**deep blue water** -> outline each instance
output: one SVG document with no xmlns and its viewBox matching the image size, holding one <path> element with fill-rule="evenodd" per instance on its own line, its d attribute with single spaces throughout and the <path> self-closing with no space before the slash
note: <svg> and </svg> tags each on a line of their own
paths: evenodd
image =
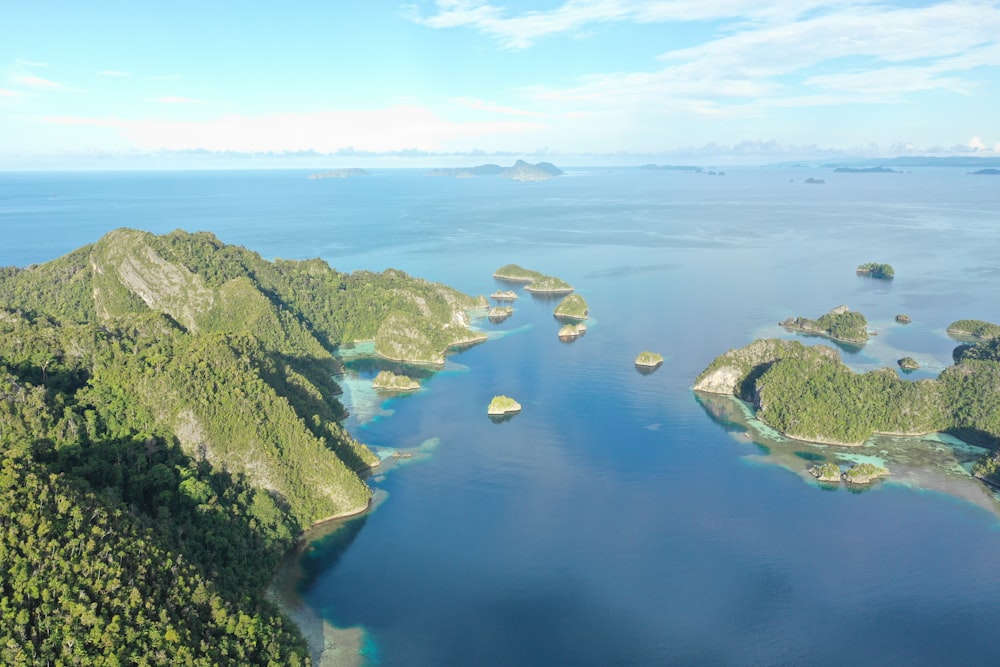
<svg viewBox="0 0 1000 667">
<path fill-rule="evenodd" d="M 928 369 L 910 377 L 929 377 L 949 363 L 955 343 L 943 331 L 956 318 L 1000 319 L 1000 181 L 948 169 L 899 174 L 834 174 L 827 170 L 729 169 L 725 177 L 632 170 L 578 170 L 545 183 L 525 184 L 496 179 L 436 179 L 405 170 L 377 172 L 372 178 L 309 181 L 302 172 L 63 174 L 0 174 L 0 265 L 42 263 L 117 228 L 208 230 L 271 258 L 322 257 L 341 270 L 397 268 L 480 295 L 494 291 L 493 270 L 511 261 L 565 278 L 588 300 L 592 317 L 587 335 L 570 345 L 558 342 L 552 302 L 522 295 L 506 323 L 480 327 L 505 334 L 450 358 L 446 370 L 430 375 L 419 393 L 370 406 L 357 405 L 348 426 L 373 447 L 421 448 L 417 456 L 370 480 L 386 501 L 303 555 L 303 598 L 334 625 L 364 627 L 372 662 L 388 665 L 685 664 L 689 665 L 992 664 L 1000 647 L 1000 523 L 994 513 L 945 494 L 886 482 L 862 493 L 823 489 L 794 470 L 767 464 L 739 426 L 712 418 L 689 389 L 695 377 L 717 354 L 765 335 L 789 336 L 775 322 L 791 315 L 817 316 L 842 302 L 864 313 L 880 335 L 861 351 L 843 354 L 859 370 L 891 364 L 905 352 Z M 521 401 L 523 413 L 499 425 L 486 418 L 485 405 L 499 392 Z M 853 268 L 865 261 L 891 262 L 898 277 L 890 282 L 857 277 Z M 631 359 L 646 348 L 664 353 L 666 364 L 649 376 L 636 372 Z M 351 377 L 371 377 L 377 366 L 352 363 Z M 911 314 L 913 325 L 895 325 L 893 316 Z M 802 184 L 809 175 L 826 179 L 824 186 Z"/>
</svg>

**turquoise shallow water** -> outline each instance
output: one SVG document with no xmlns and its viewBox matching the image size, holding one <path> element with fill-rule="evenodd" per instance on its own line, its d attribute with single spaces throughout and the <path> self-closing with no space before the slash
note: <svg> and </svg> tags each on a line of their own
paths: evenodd
<svg viewBox="0 0 1000 667">
<path fill-rule="evenodd" d="M 996 515 L 955 495 L 924 490 L 901 470 L 900 480 L 859 493 L 821 487 L 743 433 L 743 425 L 699 404 L 689 387 L 713 356 L 763 335 L 790 336 L 775 323 L 791 315 L 816 316 L 843 302 L 866 315 L 880 335 L 862 350 L 842 353 L 859 370 L 891 364 L 905 351 L 931 370 L 949 364 L 954 343 L 943 330 L 961 317 L 1000 321 L 1000 187 L 957 170 L 920 170 L 910 174 L 842 175 L 816 170 L 733 169 L 724 177 L 632 170 L 579 170 L 545 183 L 525 184 L 493 179 L 434 179 L 409 171 L 378 171 L 370 179 L 309 181 L 303 172 L 0 175 L 1 265 L 50 260 L 121 225 L 161 232 L 205 229 L 271 257 L 302 258 L 319 255 L 341 270 L 397 268 L 480 295 L 499 287 L 490 274 L 512 261 L 567 279 L 586 298 L 597 323 L 576 343 L 560 343 L 551 303 L 522 294 L 509 321 L 482 329 L 505 334 L 452 357 L 444 371 L 425 374 L 421 392 L 393 399 L 374 398 L 362 387 L 381 365 L 351 360 L 352 433 L 377 447 L 414 448 L 414 457 L 369 481 L 387 500 L 305 554 L 304 600 L 336 625 L 365 627 L 367 662 L 387 665 L 710 664 L 841 664 L 963 664 L 994 659 L 1000 610 L 1000 532 Z M 486 417 L 485 406 L 496 393 L 510 394 L 523 404 L 522 414 L 496 425 Z M 898 274 L 892 283 L 857 277 L 853 267 L 865 261 L 890 261 Z M 653 374 L 638 374 L 631 361 L 642 348 L 660 351 L 667 361 Z M 824 187 L 801 184 L 809 174 L 826 179 Z M 892 321 L 902 311 L 914 318 L 906 327 Z M 796 449 L 803 470 L 814 452 Z"/>
</svg>

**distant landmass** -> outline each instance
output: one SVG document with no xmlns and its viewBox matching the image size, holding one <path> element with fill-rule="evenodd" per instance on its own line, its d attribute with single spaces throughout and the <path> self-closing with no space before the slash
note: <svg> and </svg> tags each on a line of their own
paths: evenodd
<svg viewBox="0 0 1000 667">
<path fill-rule="evenodd" d="M 540 181 L 549 179 L 564 174 L 562 170 L 548 162 L 542 162 L 531 164 L 518 159 L 513 166 L 505 168 L 495 164 L 485 164 L 468 168 L 440 168 L 432 170 L 426 173 L 431 176 L 461 178 L 469 178 L 481 176 L 498 176 L 520 181 Z"/>
<path fill-rule="evenodd" d="M 872 167 L 838 167 L 833 170 L 837 173 L 902 173 L 902 172 L 889 168 L 881 166 L 876 166 Z"/>
<path fill-rule="evenodd" d="M 646 164 L 639 168 L 646 170 L 671 171 L 677 171 L 691 173 L 699 173 L 714 176 L 724 176 L 726 172 L 696 166 L 686 165 L 666 165 Z"/>
<path fill-rule="evenodd" d="M 988 157 L 950 156 L 945 157 L 925 156 L 903 156 L 892 158 L 867 158 L 849 159 L 834 163 L 825 162 L 818 165 L 824 168 L 888 166 L 898 168 L 925 167 L 958 167 L 970 169 L 977 169 L 993 167 L 1000 168 L 1000 158 Z M 801 162 L 791 164 L 781 163 L 772 166 L 802 166 Z"/>
<path fill-rule="evenodd" d="M 985 168 L 974 172 L 970 172 L 970 175 L 1000 175 L 1000 169 L 992 168 Z"/>
<path fill-rule="evenodd" d="M 368 171 L 358 168 L 345 168 L 310 174 L 307 178 L 312 180 L 327 179 L 338 179 L 368 176 L 372 175 Z"/>
</svg>

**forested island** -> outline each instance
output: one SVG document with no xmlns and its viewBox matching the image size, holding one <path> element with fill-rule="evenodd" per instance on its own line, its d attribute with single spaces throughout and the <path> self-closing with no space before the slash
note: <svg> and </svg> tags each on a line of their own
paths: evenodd
<svg viewBox="0 0 1000 667">
<path fill-rule="evenodd" d="M 388 370 L 382 370 L 374 378 L 372 384 L 372 388 L 388 391 L 413 391 L 420 389 L 420 383 L 416 380 L 406 375 L 398 374 Z"/>
<path fill-rule="evenodd" d="M 585 325 L 581 322 L 576 324 L 570 323 L 562 325 L 557 333 L 559 339 L 565 342 L 569 342 L 575 340 L 585 333 L 587 329 Z"/>
<path fill-rule="evenodd" d="M 521 411 L 522 407 L 516 400 L 504 395 L 498 395 L 493 398 L 488 406 L 487 413 L 492 416 L 499 416 L 513 414 Z"/>
<path fill-rule="evenodd" d="M 570 294 L 563 298 L 554 310 L 554 317 L 561 320 L 567 320 L 573 322 L 579 322 L 587 319 L 589 312 L 589 306 L 582 296 L 575 294 Z"/>
<path fill-rule="evenodd" d="M 834 172 L 839 173 L 853 173 L 858 174 L 867 173 L 902 173 L 902 172 L 889 168 L 881 166 L 865 167 L 850 167 L 842 166 L 834 169 Z"/>
<path fill-rule="evenodd" d="M 526 290 L 535 293 L 556 295 L 572 293 L 574 288 L 568 283 L 558 278 L 543 274 L 537 271 L 526 269 L 516 264 L 508 264 L 494 271 L 493 277 L 502 281 L 526 284 Z"/>
<path fill-rule="evenodd" d="M 661 354 L 652 352 L 647 350 L 639 353 L 634 362 L 636 366 L 651 369 L 659 367 L 663 363 L 664 359 Z"/>
<path fill-rule="evenodd" d="M 884 263 L 869 262 L 858 266 L 855 273 L 868 275 L 874 278 L 887 279 L 892 279 L 894 276 L 894 269 L 890 264 Z"/>
<path fill-rule="evenodd" d="M 821 443 L 859 445 L 875 434 L 914 435 L 945 431 L 972 443 L 991 448 L 1000 447 L 1000 339 L 962 348 L 955 365 L 944 370 L 937 378 L 908 382 L 888 367 L 859 374 L 844 365 L 837 350 L 824 345 L 806 346 L 797 341 L 762 339 L 719 356 L 700 374 L 694 385 L 694 390 L 733 395 L 754 405 L 758 419 L 789 437 Z M 977 475 L 997 482 L 996 468 L 984 460 L 974 471 Z"/>
<path fill-rule="evenodd" d="M 371 492 L 360 476 L 379 459 L 340 426 L 345 413 L 333 375 L 342 369 L 332 351 L 341 343 L 373 339 L 380 355 L 437 363 L 451 346 L 479 338 L 467 326 L 465 309 L 484 302 L 398 271 L 339 273 L 320 260 L 269 262 L 245 248 L 226 245 L 210 234 L 178 231 L 162 236 L 122 228 L 81 249 L 45 264 L 0 270 L 0 496 L 7 517 L 0 524 L 0 579 L 5 587 L 0 612 L 0 662 L 7 664 L 306 664 L 310 659 L 300 634 L 263 596 L 276 565 L 304 529 L 321 520 L 365 511 Z"/>
<path fill-rule="evenodd" d="M 846 305 L 841 305 L 815 320 L 802 317 L 791 317 L 779 323 L 787 329 L 814 335 L 821 335 L 835 340 L 853 344 L 864 344 L 868 339 L 867 320 L 861 313 L 850 311 Z"/>
<path fill-rule="evenodd" d="M 1000 326 L 986 321 L 965 319 L 956 321 L 950 324 L 947 328 L 947 333 L 955 337 L 961 338 L 981 340 L 989 340 L 1000 337 Z"/>
</svg>

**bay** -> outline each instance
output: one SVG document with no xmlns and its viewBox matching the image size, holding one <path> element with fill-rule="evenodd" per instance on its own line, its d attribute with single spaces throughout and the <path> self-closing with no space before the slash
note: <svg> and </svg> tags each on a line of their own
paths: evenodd
<svg viewBox="0 0 1000 667">
<path fill-rule="evenodd" d="M 994 501 L 961 467 L 969 453 L 932 439 L 872 443 L 864 455 L 889 456 L 893 478 L 862 493 L 823 488 L 803 474 L 812 457 L 838 457 L 837 450 L 784 441 L 761 430 L 733 403 L 699 400 L 690 389 L 695 377 L 717 354 L 762 336 L 792 337 L 775 323 L 791 315 L 817 316 L 842 302 L 864 313 L 879 335 L 862 350 L 842 353 L 854 369 L 869 370 L 914 355 L 925 369 L 909 378 L 933 376 L 951 362 L 952 341 L 943 330 L 956 319 L 1000 320 L 1000 190 L 994 180 L 949 169 L 923 169 L 904 174 L 838 174 L 814 169 L 736 168 L 721 176 L 621 169 L 579 169 L 547 182 L 433 178 L 408 170 L 375 170 L 371 178 L 308 180 L 302 171 L 0 174 L 1 265 L 51 260 L 121 225 L 162 233 L 175 229 L 206 230 L 272 258 L 322 257 L 339 270 L 396 268 L 479 295 L 501 287 L 490 275 L 511 261 L 567 279 L 591 305 L 587 334 L 569 345 L 557 340 L 552 302 L 521 294 L 512 317 L 500 325 L 478 322 L 492 340 L 451 357 L 444 371 L 425 374 L 421 392 L 387 400 L 362 390 L 381 364 L 351 360 L 346 378 L 350 430 L 364 443 L 413 453 L 370 479 L 383 503 L 336 534 L 314 541 L 300 558 L 302 599 L 333 625 L 363 629 L 365 662 L 385 665 L 712 664 L 958 664 L 990 660 L 997 650 L 991 631 L 1000 621 L 1000 537 Z M 511 395 L 524 405 L 522 413 L 499 425 L 486 418 L 485 406 L 497 392 Z M 856 276 L 853 267 L 867 261 L 890 262 L 898 275 L 891 283 Z M 638 374 L 631 361 L 642 348 L 664 353 L 666 363 L 653 374 Z M 914 318 L 910 326 L 894 323 L 901 311 Z M 825 179 L 825 185 L 804 185 L 807 175 Z"/>
</svg>

